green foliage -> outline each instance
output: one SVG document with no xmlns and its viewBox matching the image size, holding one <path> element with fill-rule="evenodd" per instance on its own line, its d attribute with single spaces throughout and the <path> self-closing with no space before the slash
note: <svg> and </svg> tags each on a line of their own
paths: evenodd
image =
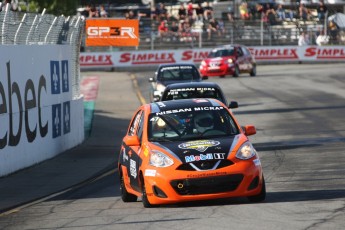
<svg viewBox="0 0 345 230">
<path fill-rule="evenodd" d="M 25 2 L 21 2 L 20 7 L 21 11 L 26 12 L 30 12 L 39 13 L 43 11 L 43 9 L 46 9 L 46 13 L 51 14 L 58 15 L 56 16 L 62 15 L 62 14 L 66 16 L 75 15 L 79 0 L 49 0 L 51 1 L 43 0 L 29 0 L 27 6 Z"/>
</svg>

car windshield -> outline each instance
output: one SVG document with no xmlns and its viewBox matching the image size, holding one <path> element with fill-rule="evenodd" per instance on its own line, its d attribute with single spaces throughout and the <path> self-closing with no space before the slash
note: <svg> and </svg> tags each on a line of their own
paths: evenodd
<svg viewBox="0 0 345 230">
<path fill-rule="evenodd" d="M 190 66 L 187 65 L 183 66 L 169 66 L 160 68 L 159 70 L 157 79 L 160 81 L 186 81 L 199 80 L 200 76 L 198 71 L 194 66 Z"/>
<path fill-rule="evenodd" d="M 218 106 L 220 107 L 212 107 L 213 110 L 194 111 L 190 108 L 165 111 L 150 114 L 148 128 L 148 137 L 149 141 L 177 141 L 194 140 L 202 138 L 206 138 L 223 137 L 235 135 L 239 133 L 239 130 L 232 117 L 224 107 Z"/>
<path fill-rule="evenodd" d="M 210 58 L 219 57 L 233 56 L 235 52 L 233 47 L 228 49 L 217 49 L 210 52 L 208 57 Z"/>
<path fill-rule="evenodd" d="M 212 87 L 201 87 L 191 88 L 185 87 L 187 88 L 181 88 L 171 89 L 164 93 L 161 100 L 163 101 L 174 100 L 184 99 L 195 98 L 212 98 L 217 99 L 225 103 L 224 99 L 219 89 Z"/>
</svg>

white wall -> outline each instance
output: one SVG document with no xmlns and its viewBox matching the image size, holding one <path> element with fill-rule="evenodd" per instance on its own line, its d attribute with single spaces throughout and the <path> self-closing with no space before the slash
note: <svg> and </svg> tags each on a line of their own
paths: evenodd
<svg viewBox="0 0 345 230">
<path fill-rule="evenodd" d="M 71 61 L 71 50 L 69 46 L 55 45 L 35 45 L 27 46 L 23 45 L 7 46 L 2 45 L 0 49 L 0 177 L 53 157 L 60 153 L 81 143 L 84 138 L 83 98 L 72 99 L 71 69 L 73 65 Z"/>
</svg>

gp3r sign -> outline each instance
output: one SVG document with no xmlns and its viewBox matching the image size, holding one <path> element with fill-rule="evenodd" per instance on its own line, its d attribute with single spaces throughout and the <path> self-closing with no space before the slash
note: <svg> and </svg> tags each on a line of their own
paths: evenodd
<svg viewBox="0 0 345 230">
<path fill-rule="evenodd" d="M 139 46 L 139 25 L 138 20 L 109 19 L 86 19 L 86 35 L 87 33 L 86 42 L 86 46 Z"/>
</svg>

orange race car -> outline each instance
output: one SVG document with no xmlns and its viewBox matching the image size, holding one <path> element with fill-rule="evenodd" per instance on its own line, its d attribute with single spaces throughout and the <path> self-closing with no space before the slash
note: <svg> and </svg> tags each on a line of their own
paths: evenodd
<svg viewBox="0 0 345 230">
<path fill-rule="evenodd" d="M 134 202 L 141 196 L 144 207 L 149 207 L 159 204 L 166 204 L 190 201 L 245 196 L 252 202 L 259 202 L 265 199 L 266 193 L 264 177 L 259 156 L 247 137 L 256 133 L 255 126 L 249 125 L 241 128 L 231 111 L 216 99 L 203 99 L 186 99 L 158 102 L 142 105 L 134 114 L 121 147 L 118 166 L 119 170 L 121 195 L 124 202 Z"/>
</svg>

